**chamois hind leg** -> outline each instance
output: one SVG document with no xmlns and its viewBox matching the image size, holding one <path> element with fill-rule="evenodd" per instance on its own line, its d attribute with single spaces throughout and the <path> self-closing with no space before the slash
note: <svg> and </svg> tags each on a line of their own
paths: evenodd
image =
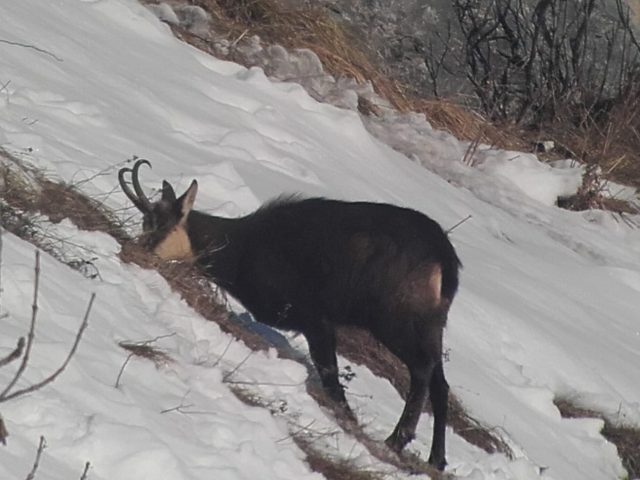
<svg viewBox="0 0 640 480">
<path fill-rule="evenodd" d="M 443 326 L 428 316 L 417 316 L 411 323 L 414 327 L 409 331 L 404 332 L 402 341 L 395 345 L 389 345 L 390 349 L 407 365 L 410 376 L 410 387 L 404 410 L 393 432 L 386 440 L 387 445 L 396 452 L 400 452 L 415 436 L 416 427 L 424 407 L 429 389 L 433 388 L 434 415 L 436 422 L 434 437 L 435 441 L 432 450 L 433 461 L 444 462 L 444 427 L 446 423 L 446 390 L 443 373 L 441 369 L 442 355 L 442 342 Z"/>
<path fill-rule="evenodd" d="M 414 439 L 417 425 L 425 404 L 429 384 L 436 362 L 431 359 L 426 359 L 418 364 L 409 365 L 410 381 L 410 388 L 402 414 L 396 426 L 390 436 L 386 439 L 385 443 L 393 450 L 399 453 L 408 443 Z"/>
<path fill-rule="evenodd" d="M 444 470 L 447 463 L 445 456 L 445 435 L 448 407 L 448 396 L 449 386 L 444 375 L 442 359 L 435 366 L 431 379 L 429 390 L 430 399 L 434 418 L 433 437 L 430 456 L 428 462 L 439 470 Z"/>
<path fill-rule="evenodd" d="M 324 389 L 328 396 L 340 406 L 350 418 L 355 419 L 345 397 L 344 388 L 340 383 L 338 377 L 338 370 L 336 354 L 336 337 L 335 328 L 326 322 L 320 321 L 314 323 L 302 332 L 307 340 L 309 347 L 311 358 L 320 377 Z"/>
</svg>

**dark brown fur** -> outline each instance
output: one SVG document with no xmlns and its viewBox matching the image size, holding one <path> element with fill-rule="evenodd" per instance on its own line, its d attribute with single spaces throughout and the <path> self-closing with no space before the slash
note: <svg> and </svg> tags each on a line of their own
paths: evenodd
<svg viewBox="0 0 640 480">
<path fill-rule="evenodd" d="M 352 325 L 364 328 L 408 366 L 411 380 L 405 408 L 397 425 L 385 443 L 399 453 L 414 437 L 417 424 L 429 390 L 434 414 L 433 442 L 429 462 L 442 470 L 446 464 L 444 445 L 448 389 L 442 366 L 442 336 L 448 310 L 457 290 L 460 263 L 453 247 L 438 224 L 419 212 L 386 204 L 362 202 L 344 202 L 320 198 L 302 199 L 292 198 L 275 200 L 245 217 L 234 219 L 216 217 L 192 210 L 197 190 L 195 180 L 181 197 L 177 198 L 170 184 L 164 181 L 162 199 L 151 205 L 137 182 L 137 169 L 146 161 L 138 161 L 131 171 L 136 195 L 124 183 L 123 176 L 129 169 L 120 170 L 122 188 L 143 213 L 146 245 L 166 258 L 191 256 L 207 276 L 234 296 L 262 323 L 303 333 L 308 342 L 311 356 L 327 393 L 350 414 L 343 387 L 339 383 L 336 356 L 336 325 Z"/>
</svg>

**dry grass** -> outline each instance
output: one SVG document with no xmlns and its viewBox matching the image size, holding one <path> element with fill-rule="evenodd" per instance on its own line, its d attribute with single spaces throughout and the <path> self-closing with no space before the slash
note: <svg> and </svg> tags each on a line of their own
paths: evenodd
<svg viewBox="0 0 640 480">
<path fill-rule="evenodd" d="M 46 215 L 54 223 L 58 223 L 68 217 L 78 228 L 90 231 L 102 231 L 108 233 L 120 241 L 126 241 L 128 237 L 121 223 L 113 213 L 100 202 L 92 198 L 88 197 L 73 185 L 51 181 L 35 170 L 24 168 L 21 161 L 4 150 L 0 149 L 0 157 L 8 161 L 0 163 L 0 179 L 2 187 L 0 191 L 0 197 L 7 207 L 19 216 L 23 212 Z M 16 233 L 15 229 L 8 228 L 12 233 Z"/>
<path fill-rule="evenodd" d="M 619 213 L 627 213 L 631 214 L 638 213 L 638 209 L 634 207 L 625 201 L 611 197 L 609 193 L 608 182 L 601 174 L 599 166 L 595 164 L 591 164 L 586 166 L 581 185 L 575 194 L 568 197 L 560 197 L 557 203 L 559 207 L 571 210 L 580 211 L 595 209 L 606 210 Z"/>
<path fill-rule="evenodd" d="M 628 93 L 612 101 L 610 108 L 595 115 L 585 111 L 572 111 L 559 113 L 554 122 L 534 131 L 523 131 L 522 135 L 532 141 L 539 139 L 546 140 L 554 140 L 559 147 L 555 154 L 550 155 L 551 158 L 574 158 L 586 164 L 599 166 L 605 178 L 636 187 L 640 187 L 640 88 L 635 87 L 637 91 Z"/>
<path fill-rule="evenodd" d="M 299 434 L 291 436 L 293 440 L 299 448 L 305 452 L 308 465 L 313 471 L 319 473 L 329 480 L 381 480 L 385 477 L 382 473 L 371 470 L 366 470 L 359 467 L 353 461 L 346 459 L 335 458 L 323 451 L 319 450 L 313 446 L 313 442 L 309 441 L 304 435 Z"/>
<path fill-rule="evenodd" d="M 381 480 L 385 477 L 382 473 L 358 467 L 354 462 L 348 459 L 338 458 L 318 448 L 314 443 L 318 437 L 326 436 L 326 433 L 311 432 L 309 427 L 290 425 L 292 432 L 288 438 L 305 453 L 307 463 L 313 471 L 321 474 L 328 480 Z M 230 388 L 237 398 L 247 405 L 254 407 L 267 408 L 274 416 L 282 413 L 281 407 L 272 405 L 249 390 L 235 385 L 229 385 Z"/>
<path fill-rule="evenodd" d="M 604 427 L 601 433 L 607 440 L 616 446 L 624 467 L 627 471 L 628 477 L 630 479 L 640 478 L 640 429 L 629 426 L 615 424 L 598 412 L 581 407 L 571 400 L 564 398 L 557 398 L 553 401 L 561 414 L 563 418 L 600 418 L 605 422 Z"/>
<path fill-rule="evenodd" d="M 460 140 L 483 143 L 498 148 L 525 151 L 530 148 L 529 144 L 521 138 L 519 131 L 513 125 L 499 125 L 493 124 L 479 114 L 452 101 L 443 99 L 431 100 L 416 98 L 411 101 L 411 110 L 424 113 L 432 126 L 437 129 L 447 131 Z"/>
<path fill-rule="evenodd" d="M 271 346 L 259 335 L 246 329 L 240 323 L 232 321 L 221 294 L 216 286 L 208 279 L 193 265 L 187 262 L 163 262 L 155 256 L 142 248 L 136 242 L 125 242 L 119 255 L 122 261 L 136 264 L 144 268 L 157 270 L 167 281 L 175 291 L 179 292 L 181 296 L 187 303 L 192 308 L 205 319 L 216 322 L 224 332 L 231 334 L 240 339 L 250 348 L 256 350 L 265 350 Z"/>
<path fill-rule="evenodd" d="M 225 35 L 232 45 L 253 35 L 257 35 L 267 44 L 279 44 L 288 49 L 309 48 L 319 57 L 327 72 L 336 77 L 349 77 L 362 84 L 369 80 L 378 94 L 389 101 L 394 107 L 402 111 L 407 111 L 410 107 L 410 103 L 399 83 L 384 75 L 373 60 L 375 53 L 370 51 L 347 26 L 331 17 L 327 10 L 317 7 L 294 7 L 288 6 L 277 0 L 173 0 L 173 4 L 190 4 L 199 6 L 211 15 L 213 29 L 216 33 Z M 184 40 L 210 53 L 214 53 L 206 39 L 177 27 L 172 27 L 177 35 Z M 229 58 L 243 63 L 241 58 L 235 58 L 232 50 Z M 154 0 L 144 0 L 148 3 L 158 3 Z"/>
<path fill-rule="evenodd" d="M 119 342 L 119 346 L 130 353 L 132 355 L 152 361 L 157 368 L 173 362 L 172 358 L 164 351 L 158 348 L 153 346 L 146 342 L 134 343 L 123 341 Z"/>
</svg>

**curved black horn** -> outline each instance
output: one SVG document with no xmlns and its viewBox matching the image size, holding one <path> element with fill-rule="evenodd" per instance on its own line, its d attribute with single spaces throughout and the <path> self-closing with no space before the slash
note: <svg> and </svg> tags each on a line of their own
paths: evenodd
<svg viewBox="0 0 640 480">
<path fill-rule="evenodd" d="M 137 160 L 132 169 L 126 167 L 119 170 L 118 175 L 119 183 L 124 193 L 142 213 L 147 213 L 151 211 L 151 204 L 140 186 L 138 178 L 138 169 L 142 164 L 146 164 L 151 168 L 151 164 L 146 160 L 143 159 Z M 132 173 L 132 181 L 136 194 L 132 191 L 126 182 L 124 176 L 125 173 Z"/>
<path fill-rule="evenodd" d="M 152 168 L 150 162 L 144 159 L 141 159 L 136 161 L 132 169 L 132 183 L 136 194 L 141 204 L 144 209 L 143 212 L 147 212 L 151 211 L 151 203 L 142 189 L 139 183 L 138 172 L 141 165 L 145 164 L 151 168 Z"/>
</svg>

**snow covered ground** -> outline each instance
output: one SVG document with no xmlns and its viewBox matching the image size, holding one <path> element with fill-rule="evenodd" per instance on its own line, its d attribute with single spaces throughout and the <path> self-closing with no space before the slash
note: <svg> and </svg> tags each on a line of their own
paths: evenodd
<svg viewBox="0 0 640 480">
<path fill-rule="evenodd" d="M 154 170 L 144 170 L 145 185 L 159 187 L 163 177 L 184 189 L 194 177 L 201 183 L 196 208 L 231 217 L 250 212 L 267 199 L 284 192 L 389 202 L 421 210 L 448 228 L 469 214 L 474 217 L 451 233 L 464 265 L 461 289 L 451 311 L 446 338 L 448 381 L 472 416 L 503 433 L 518 458 L 487 454 L 448 431 L 449 471 L 461 479 L 616 479 L 625 475 L 614 447 L 599 434 L 600 420 L 562 419 L 552 400 L 561 395 L 619 422 L 640 427 L 640 231 L 604 212 L 571 213 L 552 206 L 556 195 L 577 188 L 578 171 L 540 165 L 528 154 L 484 150 L 475 168 L 461 164 L 467 146 L 413 118 L 391 118 L 365 126 L 356 113 L 316 102 L 297 84 L 271 82 L 261 71 L 214 59 L 176 40 L 165 25 L 133 0 L 25 0 L 0 2 L 0 146 L 56 179 L 80 182 L 83 190 L 119 210 L 128 204 L 116 187 L 115 167 L 134 154 L 152 160 Z M 23 479 L 31 467 L 39 435 L 48 438 L 37 479 L 78 478 L 85 461 L 91 461 L 90 479 L 319 479 L 304 462 L 304 455 L 289 438 L 294 425 L 309 427 L 333 453 L 397 479 L 404 476 L 374 459 L 338 426 L 305 392 L 306 369 L 297 363 L 277 358 L 274 352 L 253 353 L 188 308 L 157 273 L 119 262 L 117 243 L 105 234 L 82 232 L 65 222 L 51 229 L 91 251 L 101 278 L 92 280 L 43 255 L 37 337 L 23 384 L 43 379 L 66 355 L 92 292 L 98 293 L 88 329 L 73 362 L 54 384 L 26 397 L 0 405 L 11 435 L 7 446 L 0 446 L 0 479 Z M 33 247 L 7 233 L 3 237 L 0 356 L 7 354 L 28 327 L 33 283 Z M 359 366 L 349 387 L 349 398 L 371 437 L 384 439 L 394 425 L 403 403 L 390 385 Z M 114 381 L 127 355 L 117 342 L 147 340 L 165 335 L 158 343 L 174 360 L 159 368 L 144 360 L 131 360 L 117 389 Z M 238 401 L 223 376 L 241 365 L 232 377 L 254 383 L 255 392 L 286 412 L 279 416 Z M 430 418 L 424 414 L 411 450 L 427 456 L 431 431 Z M 0 388 L 9 380 L 13 369 L 0 369 Z M 294 344 L 304 351 L 303 340 L 295 337 Z M 398 153 L 369 132 L 410 157 Z"/>
</svg>

